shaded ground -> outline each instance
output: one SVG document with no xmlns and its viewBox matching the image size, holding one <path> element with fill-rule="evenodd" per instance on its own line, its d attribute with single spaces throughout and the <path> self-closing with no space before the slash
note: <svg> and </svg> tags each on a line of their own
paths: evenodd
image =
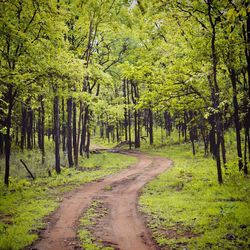
<svg viewBox="0 0 250 250">
<path fill-rule="evenodd" d="M 100 239 L 108 245 L 115 247 L 117 249 L 127 250 L 131 249 L 135 250 L 157 249 L 146 226 L 143 217 L 137 212 L 137 198 L 142 187 L 148 182 L 172 165 L 170 161 L 164 158 L 152 156 L 138 152 L 129 151 L 124 153 L 138 158 L 138 163 L 123 171 L 117 174 L 107 177 L 100 181 L 87 184 L 65 196 L 59 208 L 51 217 L 46 230 L 41 235 L 41 239 L 34 244 L 30 249 L 52 250 L 75 249 L 80 249 L 76 235 L 79 219 L 83 212 L 90 204 L 92 199 L 97 197 L 103 201 L 108 209 L 108 215 L 101 219 L 94 229 L 95 236 Z"/>
</svg>

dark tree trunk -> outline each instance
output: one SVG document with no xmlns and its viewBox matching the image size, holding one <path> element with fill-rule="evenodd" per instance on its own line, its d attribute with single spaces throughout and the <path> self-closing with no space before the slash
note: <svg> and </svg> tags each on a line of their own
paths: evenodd
<svg viewBox="0 0 250 250">
<path fill-rule="evenodd" d="M 187 142 L 187 124 L 188 122 L 186 113 L 187 113 L 185 110 L 184 115 L 184 120 L 183 129 L 184 137 L 184 141 Z"/>
<path fill-rule="evenodd" d="M 249 160 L 247 156 L 247 146 L 249 139 L 249 133 L 245 128 L 245 138 L 244 142 L 245 140 L 244 147 L 244 167 L 243 171 L 244 169 L 244 174 L 247 175 L 248 175 L 248 162 Z M 249 147 L 248 150 L 249 152 Z"/>
<path fill-rule="evenodd" d="M 213 19 L 212 12 L 213 11 L 212 0 L 208 0 L 207 2 L 208 10 L 208 15 L 212 32 L 211 47 L 212 66 L 213 74 L 213 84 L 211 96 L 212 96 L 213 104 L 213 108 L 217 111 L 215 115 L 216 135 L 217 142 L 216 145 L 216 157 L 217 171 L 218 181 L 221 185 L 223 182 L 220 155 L 221 137 L 222 133 L 221 120 L 221 114 L 219 110 L 220 97 L 219 96 L 219 89 L 217 79 L 217 67 L 218 61 L 215 42 L 216 42 L 216 23 Z"/>
<path fill-rule="evenodd" d="M 166 133 L 169 137 L 171 135 L 172 125 L 170 115 L 167 111 L 164 112 L 165 124 Z"/>
<path fill-rule="evenodd" d="M 64 98 L 62 98 L 62 142 L 63 152 L 66 152 L 66 127 L 67 127 L 65 119 L 65 107 Z"/>
<path fill-rule="evenodd" d="M 248 5 L 249 5 L 247 1 L 245 1 L 246 12 L 247 14 L 246 22 L 242 26 L 243 35 L 245 43 L 245 54 L 247 65 L 247 80 L 245 76 L 244 77 L 244 90 L 245 92 L 244 105 L 246 108 L 246 115 L 244 121 L 245 142 L 244 145 L 244 164 L 243 169 L 246 176 L 248 172 L 247 161 L 247 150 L 248 152 L 248 161 L 250 158 L 250 138 L 249 134 L 250 122 L 250 108 L 248 104 L 248 103 L 250 99 L 250 48 L 250 14 L 248 10 L 247 12 Z"/>
<path fill-rule="evenodd" d="M 210 124 L 211 126 L 211 130 L 209 132 L 209 136 L 210 148 L 210 152 L 215 159 L 216 155 L 216 145 L 215 130 L 215 126 L 214 115 L 211 115 L 209 119 Z"/>
<path fill-rule="evenodd" d="M 91 134 L 90 133 L 89 128 L 87 128 L 87 137 L 86 150 L 86 154 L 87 158 L 89 158 L 90 148 L 90 138 Z"/>
<path fill-rule="evenodd" d="M 131 111 L 129 107 L 128 108 L 128 135 L 129 145 L 129 149 L 133 148 L 132 147 L 131 134 Z M 127 104 L 130 104 L 130 99 L 129 95 L 130 96 L 129 86 L 129 82 L 130 81 L 126 80 L 127 94 Z"/>
<path fill-rule="evenodd" d="M 4 137 L 2 133 L 0 131 L 0 155 L 3 155 L 4 147 Z"/>
<path fill-rule="evenodd" d="M 41 106 L 39 106 L 38 111 L 37 127 L 38 139 L 38 146 L 41 151 L 41 122 L 42 124 L 41 119 Z M 41 101 L 41 97 L 39 97 L 39 101 Z"/>
<path fill-rule="evenodd" d="M 73 104 L 73 145 L 74 157 L 74 161 L 76 168 L 77 166 L 78 151 L 77 148 L 77 128 L 76 123 L 77 125 L 76 116 L 76 103 L 74 99 Z"/>
<path fill-rule="evenodd" d="M 104 124 L 105 123 L 101 122 L 100 133 L 100 138 L 102 138 L 103 140 L 104 136 Z"/>
<path fill-rule="evenodd" d="M 46 163 L 45 162 L 45 143 L 44 139 L 45 133 L 45 114 L 44 99 L 42 95 L 40 102 L 41 108 L 41 120 L 40 135 L 41 147 L 40 147 L 42 155 L 42 164 Z"/>
<path fill-rule="evenodd" d="M 149 131 L 150 145 L 154 144 L 153 143 L 153 113 L 151 109 L 148 109 L 148 113 L 149 123 L 148 121 L 149 127 Z"/>
<path fill-rule="evenodd" d="M 68 161 L 69 167 L 72 167 L 73 165 L 72 148 L 72 97 L 70 97 L 67 101 L 67 133 L 67 145 L 68 157 Z"/>
<path fill-rule="evenodd" d="M 15 143 L 17 147 L 19 143 L 19 128 L 20 127 L 16 126 L 16 130 L 15 133 L 16 131 L 15 136 Z"/>
<path fill-rule="evenodd" d="M 11 132 L 12 120 L 11 122 L 12 116 L 12 111 L 14 99 L 15 94 L 13 94 L 13 88 L 11 85 L 8 90 L 7 96 L 8 108 L 7 116 L 5 122 L 6 129 L 5 140 L 5 171 L 4 182 L 7 187 L 9 184 L 10 163 L 11 145 Z"/>
<path fill-rule="evenodd" d="M 32 134 L 33 140 L 33 147 L 36 148 L 36 131 L 37 127 L 36 129 L 37 124 L 36 123 L 36 118 L 34 110 L 33 113 L 33 136 Z"/>
<path fill-rule="evenodd" d="M 224 135 L 224 131 L 222 128 L 221 135 L 221 143 L 222 157 L 223 163 L 225 167 L 226 164 L 226 153 L 225 142 Z"/>
<path fill-rule="evenodd" d="M 33 110 L 29 107 L 27 114 L 27 125 L 28 123 L 27 130 L 27 147 L 30 151 L 33 147 L 33 142 L 32 144 L 33 138 Z"/>
<path fill-rule="evenodd" d="M 134 132 L 135 144 L 135 148 L 140 148 L 140 125 L 139 110 L 136 110 L 136 107 L 134 110 Z M 134 105 L 138 104 L 137 103 L 137 99 L 135 99 L 139 97 L 138 90 L 136 84 L 131 82 L 131 98 Z"/>
<path fill-rule="evenodd" d="M 78 120 L 78 128 L 77 137 L 76 150 L 77 154 L 76 152 L 75 162 L 75 166 L 78 167 L 78 159 L 79 147 L 80 141 L 81 129 L 81 125 L 83 116 L 83 112 L 82 101 L 80 101 L 79 119 Z"/>
<path fill-rule="evenodd" d="M 23 103 L 22 105 L 22 121 L 21 136 L 21 142 L 20 146 L 22 150 L 24 150 L 26 138 L 26 125 L 27 123 L 26 118 L 27 114 L 25 105 Z"/>
<path fill-rule="evenodd" d="M 55 168 L 57 173 L 59 174 L 61 170 L 60 169 L 60 126 L 59 109 L 59 103 L 58 90 L 55 91 L 54 102 L 54 132 L 55 150 Z"/>
<path fill-rule="evenodd" d="M 123 89 L 124 105 L 125 105 L 124 110 L 124 121 L 125 137 L 125 141 L 129 140 L 128 139 L 128 118 L 126 103 L 127 105 L 126 92 L 126 81 L 124 78 L 123 83 Z"/>
<path fill-rule="evenodd" d="M 120 141 L 119 130 L 119 124 L 117 121 L 116 126 L 116 141 L 119 142 Z"/>
<path fill-rule="evenodd" d="M 85 107 L 84 118 L 82 126 L 81 142 L 80 147 L 80 155 L 83 155 L 83 152 L 86 151 L 85 148 L 86 143 L 87 127 L 88 120 L 89 114 L 89 109 L 88 105 Z"/>
</svg>

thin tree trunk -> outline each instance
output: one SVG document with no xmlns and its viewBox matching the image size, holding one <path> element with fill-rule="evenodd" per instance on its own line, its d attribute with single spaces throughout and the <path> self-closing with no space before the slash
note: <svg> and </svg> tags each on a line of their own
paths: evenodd
<svg viewBox="0 0 250 250">
<path fill-rule="evenodd" d="M 68 113 L 67 120 L 67 145 L 68 157 L 68 161 L 69 167 L 72 167 L 73 165 L 72 148 L 72 97 L 70 97 L 67 101 L 67 115 Z"/>
<path fill-rule="evenodd" d="M 74 99 L 73 104 L 73 145 L 74 159 L 74 163 L 76 168 L 77 166 L 77 157 L 78 159 L 77 155 L 78 157 L 77 144 L 77 133 L 76 135 L 77 130 L 76 123 L 77 125 L 76 118 L 76 103 Z"/>
<path fill-rule="evenodd" d="M 32 146 L 33 143 L 32 142 L 33 126 L 33 111 L 30 106 L 27 113 L 27 119 L 28 123 L 27 130 L 27 147 L 30 151 L 33 147 L 32 148 L 33 144 Z"/>
<path fill-rule="evenodd" d="M 151 146 L 153 143 L 153 113 L 151 109 L 148 109 L 149 119 L 149 124 L 148 122 L 149 126 L 149 130 L 150 144 Z"/>
<path fill-rule="evenodd" d="M 27 111 L 26 113 L 26 108 L 24 104 L 22 104 L 22 121 L 21 136 L 21 142 L 20 146 L 22 150 L 24 150 L 26 138 L 26 123 L 27 125 L 26 119 Z"/>
<path fill-rule="evenodd" d="M 133 148 L 132 147 L 131 134 L 131 111 L 129 107 L 128 108 L 128 135 L 129 145 L 129 149 Z M 126 85 L 127 89 L 127 102 L 128 106 L 130 104 L 130 100 L 129 95 L 130 95 L 129 88 L 129 82 L 130 81 L 126 80 L 127 86 Z"/>
<path fill-rule="evenodd" d="M 216 39 L 216 24 L 213 20 L 212 13 L 213 10 L 212 1 L 210 0 L 207 1 L 208 9 L 208 15 L 212 31 L 211 48 L 212 63 L 213 77 L 212 100 L 213 98 L 213 108 L 218 111 L 215 115 L 216 125 L 216 137 L 217 141 L 216 146 L 216 157 L 217 171 L 218 181 L 221 185 L 223 182 L 223 180 L 221 166 L 220 153 L 221 135 L 222 131 L 221 124 L 221 115 L 219 111 L 218 113 L 220 97 L 219 96 L 219 89 L 217 79 L 217 63 L 218 63 L 215 43 Z"/>
<path fill-rule="evenodd" d="M 40 102 L 41 108 L 41 126 L 40 130 L 41 129 L 40 133 L 41 139 L 40 138 L 41 142 L 41 146 L 40 150 L 41 148 L 42 158 L 42 164 L 46 163 L 45 162 L 45 137 L 44 139 L 45 135 L 45 114 L 44 99 L 42 95 Z"/>
<path fill-rule="evenodd" d="M 11 145 L 11 133 L 10 135 L 12 123 L 11 121 L 12 117 L 13 99 L 14 101 L 12 86 L 10 86 L 8 92 L 7 96 L 8 106 L 8 111 L 7 116 L 5 122 L 6 129 L 5 140 L 5 171 L 4 182 L 7 187 L 9 184 L 10 163 Z"/>
<path fill-rule="evenodd" d="M 4 137 L 2 133 L 0 131 L 0 155 L 3 155 L 4 147 Z"/>
<path fill-rule="evenodd" d="M 125 137 L 125 141 L 129 140 L 128 139 L 128 125 L 127 110 L 126 103 L 127 105 L 126 94 L 126 81 L 124 78 L 123 83 L 123 89 L 124 105 L 125 105 L 124 110 L 124 121 Z"/>
<path fill-rule="evenodd" d="M 76 153 L 77 151 L 75 158 L 75 166 L 78 167 L 78 156 L 79 150 L 80 138 L 81 130 L 82 114 L 83 112 L 82 101 L 80 101 L 80 108 L 79 112 L 78 127 L 77 139 L 76 148 Z"/>
<path fill-rule="evenodd" d="M 86 151 L 86 155 L 88 159 L 89 157 L 89 156 L 90 150 L 89 152 L 90 146 L 90 135 L 91 137 L 90 132 L 88 127 L 87 129 L 87 138 Z"/>
<path fill-rule="evenodd" d="M 83 155 L 83 153 L 85 150 L 86 140 L 87 130 L 87 126 L 89 113 L 89 109 L 88 105 L 85 107 L 84 118 L 82 126 L 81 142 L 80 147 L 80 155 Z"/>
<path fill-rule="evenodd" d="M 59 109 L 59 102 L 58 91 L 56 88 L 54 99 L 54 132 L 55 150 L 55 168 L 57 173 L 59 174 L 61 170 L 60 167 L 60 126 Z"/>
<path fill-rule="evenodd" d="M 62 98 L 62 140 L 63 152 L 66 152 L 66 129 L 67 125 L 66 127 L 65 114 L 65 105 L 64 98 Z"/>
</svg>

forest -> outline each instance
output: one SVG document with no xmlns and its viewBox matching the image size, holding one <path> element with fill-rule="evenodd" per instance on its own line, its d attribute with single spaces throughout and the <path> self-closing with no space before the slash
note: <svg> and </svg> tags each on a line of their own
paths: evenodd
<svg viewBox="0 0 250 250">
<path fill-rule="evenodd" d="M 249 249 L 250 243 L 249 173 L 250 151 L 250 0 L 47 0 L 0 0 L 0 249 L 79 249 L 145 249 Z M 62 223 L 68 231 L 61 236 L 55 233 Z M 128 220 L 131 208 L 135 217 Z M 48 223 L 55 223 L 55 228 L 49 228 Z M 133 195 L 128 192 L 129 188 L 136 190 Z M 57 215 L 65 221 L 56 220 Z M 78 199 L 84 200 L 76 206 Z M 52 238 L 50 244 L 45 238 Z M 130 201 L 134 204 L 130 209 Z"/>
</svg>

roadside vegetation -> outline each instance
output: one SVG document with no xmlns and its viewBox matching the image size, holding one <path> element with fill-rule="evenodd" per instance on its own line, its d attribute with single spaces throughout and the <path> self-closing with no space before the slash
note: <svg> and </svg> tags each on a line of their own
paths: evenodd
<svg viewBox="0 0 250 250">
<path fill-rule="evenodd" d="M 204 158 L 203 152 L 197 147 L 198 152 L 195 158 L 192 154 L 189 143 L 180 145 L 171 145 L 145 149 L 147 153 L 158 155 L 169 158 L 173 161 L 173 165 L 171 169 L 154 180 L 143 189 L 143 193 L 140 199 L 140 208 L 146 215 L 148 219 L 148 224 L 158 245 L 163 249 L 249 249 L 250 243 L 249 237 L 250 233 L 250 210 L 249 206 L 250 202 L 249 196 L 250 184 L 249 178 L 246 178 L 235 169 L 235 157 L 231 155 L 229 162 L 223 170 L 225 180 L 223 185 L 219 185 L 216 179 L 216 173 L 213 159 L 209 157 Z"/>
<path fill-rule="evenodd" d="M 64 193 L 76 188 L 85 183 L 97 180 L 103 177 L 117 172 L 136 162 L 135 158 L 127 156 L 104 152 L 101 154 L 93 154 L 90 159 L 80 158 L 79 169 L 63 167 L 60 175 L 56 174 L 54 168 L 51 172 L 51 176 L 49 178 L 46 169 L 42 169 L 39 161 L 35 161 L 37 155 L 33 150 L 32 154 L 28 152 L 22 153 L 16 153 L 16 158 L 21 157 L 25 160 L 37 177 L 34 181 L 30 179 L 19 177 L 26 174 L 21 166 L 16 165 L 12 168 L 17 170 L 10 179 L 10 183 L 8 188 L 1 184 L 0 191 L 0 249 L 21 249 L 30 244 L 38 237 L 39 231 L 45 227 L 46 217 L 57 208 L 61 201 Z"/>
</svg>

